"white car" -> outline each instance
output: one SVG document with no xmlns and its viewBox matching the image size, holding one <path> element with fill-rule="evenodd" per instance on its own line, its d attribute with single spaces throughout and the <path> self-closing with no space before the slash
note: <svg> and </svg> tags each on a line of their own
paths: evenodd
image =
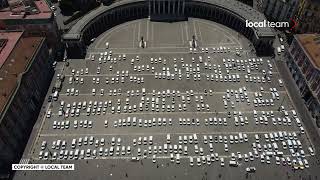
<svg viewBox="0 0 320 180">
<path fill-rule="evenodd" d="M 254 167 L 247 167 L 246 170 L 246 172 L 251 173 L 255 172 L 256 170 L 256 168 Z"/>
<path fill-rule="evenodd" d="M 47 113 L 46 117 L 49 118 L 51 117 L 51 111 L 50 109 Z"/>
<path fill-rule="evenodd" d="M 224 167 L 225 166 L 224 159 L 225 158 L 220 158 L 221 166 L 222 167 Z"/>
</svg>

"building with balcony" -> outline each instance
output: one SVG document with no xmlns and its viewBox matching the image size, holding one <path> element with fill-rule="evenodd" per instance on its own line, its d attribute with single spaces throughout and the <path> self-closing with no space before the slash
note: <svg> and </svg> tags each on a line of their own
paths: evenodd
<svg viewBox="0 0 320 180">
<path fill-rule="evenodd" d="M 315 118 L 319 127 L 320 127 L 320 82 L 320 34 L 302 34 L 300 35 L 295 35 L 292 43 L 286 55 L 288 60 L 287 59 L 287 64 L 292 75 L 300 91 L 301 95 L 304 100 L 307 107 L 310 111 L 313 118 Z"/>
<path fill-rule="evenodd" d="M 25 36 L 23 32 L 0 32 L 0 173 L 1 177 L 5 176 L 9 174 L 12 163 L 18 163 L 26 145 L 34 124 L 36 120 L 49 85 L 53 72 L 49 55 L 49 51 L 45 37 L 33 37 Z"/>
<path fill-rule="evenodd" d="M 297 12 L 295 16 L 295 18 L 298 23 L 297 27 L 295 28 L 298 33 L 320 33 L 320 23 L 319 25 L 320 17 L 320 1 L 318 0 L 300 0 Z"/>
<path fill-rule="evenodd" d="M 0 9 L 0 30 L 17 30 L 24 31 L 24 35 L 37 36 L 41 37 L 45 36 L 47 38 L 48 44 L 50 48 L 56 44 L 59 39 L 57 29 L 57 25 L 52 12 L 49 6 L 45 0 L 25 0 L 19 1 L 15 0 L 11 0 L 9 3 L 9 7 L 4 8 Z"/>
</svg>

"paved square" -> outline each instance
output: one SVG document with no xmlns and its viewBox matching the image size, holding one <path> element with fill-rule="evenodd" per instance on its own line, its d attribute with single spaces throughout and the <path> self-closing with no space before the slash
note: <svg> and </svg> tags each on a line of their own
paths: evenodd
<svg viewBox="0 0 320 180">
<path fill-rule="evenodd" d="M 279 83 L 280 75 L 273 59 L 256 57 L 248 40 L 234 31 L 219 24 L 203 20 L 190 18 L 187 22 L 166 23 L 150 22 L 146 19 L 138 20 L 119 25 L 99 36 L 89 48 L 89 52 L 84 60 L 68 60 L 69 65 L 60 62 L 56 74 L 65 77 L 57 100 L 44 104 L 46 112 L 43 117 L 39 117 L 39 133 L 31 141 L 30 152 L 27 158 L 33 163 L 75 163 L 76 172 L 18 172 L 14 179 L 71 179 L 164 179 L 289 179 L 299 179 L 314 174 L 318 166 L 310 155 L 309 147 L 314 148 L 309 140 L 307 130 L 302 130 L 292 110 L 297 109 L 293 105 L 285 87 Z M 194 34 L 200 47 L 190 53 L 189 42 Z M 139 40 L 143 35 L 148 48 L 139 48 Z M 246 173 L 246 167 L 256 167 L 256 173 Z M 233 158 L 237 162 L 237 167 L 228 164 Z M 51 89 L 55 84 L 55 78 L 47 95 L 51 95 Z M 293 167 L 304 169 L 292 171 Z M 106 50 L 106 41 L 111 46 Z M 45 146 L 41 147 L 43 142 L 47 142 Z M 170 133 L 170 141 L 166 138 Z M 222 158 L 225 164 L 222 168 Z M 108 126 L 104 125 L 107 119 Z"/>
</svg>

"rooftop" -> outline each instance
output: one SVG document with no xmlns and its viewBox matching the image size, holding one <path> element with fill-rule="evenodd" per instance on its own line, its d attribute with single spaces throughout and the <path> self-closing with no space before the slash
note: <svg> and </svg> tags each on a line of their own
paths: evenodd
<svg viewBox="0 0 320 180">
<path fill-rule="evenodd" d="M 46 19 L 51 18 L 52 14 L 52 12 L 49 6 L 46 2 L 45 0 L 35 0 L 34 3 L 35 7 L 23 6 L 25 5 L 21 4 L 11 7 L 11 9 L 9 8 L 0 9 L 0 19 Z M 29 11 L 26 9 L 29 8 L 32 13 L 28 13 L 25 11 Z M 31 10 L 34 9 L 34 11 Z"/>
<path fill-rule="evenodd" d="M 7 40 L 6 44 L 1 48 L 0 55 L 0 69 L 8 57 L 15 46 L 18 40 L 19 40 L 23 33 L 21 32 L 0 32 L 0 39 L 5 40 Z"/>
<path fill-rule="evenodd" d="M 0 71 L 0 112 L 2 112 L 6 106 L 19 83 L 20 78 L 22 73 L 27 69 L 29 64 L 33 59 L 34 54 L 37 50 L 43 39 L 42 37 L 21 37 L 22 33 L 18 34 L 11 34 L 17 37 L 8 41 L 6 46 L 9 46 L 5 53 L 7 55 L 0 55 L 1 58 L 0 61 L 3 62 Z"/>
<path fill-rule="evenodd" d="M 307 53 L 311 60 L 311 61 L 316 68 L 320 69 L 320 34 L 299 34 L 301 35 L 297 35 L 298 41 L 299 41 L 303 48 Z"/>
</svg>

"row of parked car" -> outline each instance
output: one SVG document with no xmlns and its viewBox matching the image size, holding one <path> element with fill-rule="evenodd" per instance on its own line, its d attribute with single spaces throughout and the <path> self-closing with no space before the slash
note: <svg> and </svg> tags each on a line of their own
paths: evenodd
<svg viewBox="0 0 320 180">
<path fill-rule="evenodd" d="M 229 152 L 228 141 L 230 145 L 232 139 L 230 134 L 229 142 L 226 138 L 227 136 L 215 138 L 211 135 L 203 135 L 203 143 L 209 145 L 209 152 L 207 152 L 212 154 L 205 155 L 204 150 L 198 143 L 198 137 L 196 134 L 190 135 L 184 135 L 178 136 L 178 144 L 171 144 L 172 139 L 170 134 L 167 134 L 166 143 L 163 145 L 153 145 L 153 136 L 146 137 L 146 136 L 133 139 L 133 146 L 144 145 L 150 145 L 145 148 L 137 147 L 137 157 L 133 156 L 136 160 L 140 157 L 147 158 L 148 154 L 152 156 L 152 161 L 156 163 L 156 154 L 170 154 L 170 158 L 171 162 L 177 161 L 175 162 L 180 165 L 180 156 L 190 157 L 189 158 L 190 167 L 194 165 L 193 157 L 197 160 L 197 165 L 200 166 L 203 164 L 209 165 L 216 161 L 220 161 L 221 166 L 224 166 L 224 162 L 225 156 L 219 157 L 218 153 L 214 153 L 213 145 L 212 143 L 216 140 L 222 141 L 224 138 L 224 148 L 225 152 Z M 260 144 L 261 139 L 258 133 L 254 135 L 255 140 L 252 144 L 253 152 L 244 153 L 236 152 L 237 153 L 231 152 L 229 164 L 231 166 L 238 166 L 240 161 L 244 160 L 244 162 L 253 161 L 256 159 L 260 159 L 261 163 L 272 164 L 271 158 L 274 157 L 275 163 L 277 165 L 289 165 L 296 169 L 302 169 L 310 167 L 305 157 L 305 153 L 300 142 L 297 138 L 297 134 L 284 132 L 275 132 L 261 135 L 263 136 L 265 142 L 271 142 L 264 145 Z M 133 152 L 131 146 L 125 146 L 121 145 L 121 138 L 112 137 L 110 148 L 103 148 L 106 142 L 104 138 L 96 139 L 93 136 L 85 138 L 83 142 L 86 146 L 87 144 L 94 145 L 96 149 L 76 149 L 76 146 L 82 143 L 82 139 L 73 139 L 71 144 L 72 150 L 66 150 L 66 142 L 58 140 L 52 143 L 52 149 L 57 149 L 58 151 L 61 147 L 60 153 L 56 152 L 46 151 L 40 151 L 39 155 L 39 159 L 47 159 L 50 155 L 52 160 L 59 159 L 74 159 L 93 158 L 109 156 L 121 156 L 131 156 Z M 288 145 L 292 153 L 290 157 L 284 154 L 276 142 L 280 141 L 284 142 L 283 140 L 287 140 L 285 142 L 297 142 L 296 151 L 294 145 Z M 182 144 L 189 144 L 195 143 L 194 148 L 194 153 L 200 156 L 189 156 L 188 146 L 182 146 Z M 239 133 L 239 142 L 248 142 L 248 138 L 247 134 Z M 47 143 L 43 141 L 41 146 L 41 150 L 45 150 Z M 314 155 L 314 150 L 309 146 L 308 150 L 311 155 Z"/>
</svg>

